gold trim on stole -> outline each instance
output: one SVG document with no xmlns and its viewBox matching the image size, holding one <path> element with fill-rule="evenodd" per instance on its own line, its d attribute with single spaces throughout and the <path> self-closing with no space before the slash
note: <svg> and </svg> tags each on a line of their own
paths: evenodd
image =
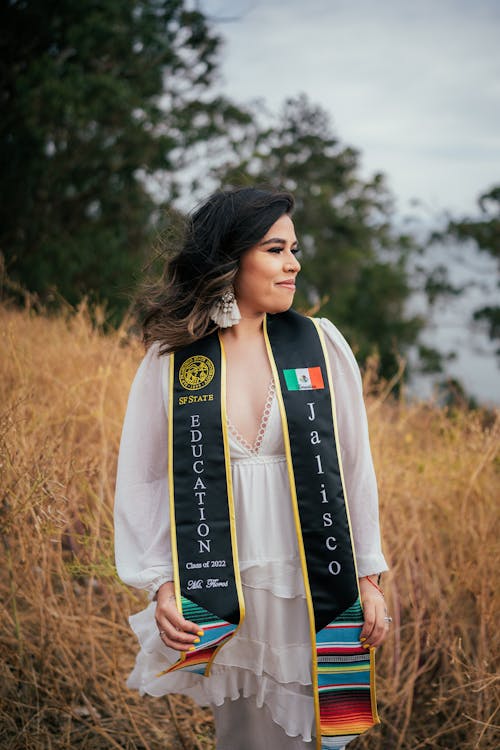
<svg viewBox="0 0 500 750">
<path fill-rule="evenodd" d="M 173 568 L 174 580 L 174 592 L 178 611 L 182 616 L 182 604 L 180 586 L 180 581 L 177 545 L 174 492 L 173 450 L 173 424 L 174 392 L 175 353 L 169 354 L 169 389 L 168 412 L 168 465 L 167 470 L 168 474 L 170 517 L 170 524 L 171 544 Z M 179 661 L 185 661 L 187 653 L 183 651 L 179 653 Z"/>
</svg>

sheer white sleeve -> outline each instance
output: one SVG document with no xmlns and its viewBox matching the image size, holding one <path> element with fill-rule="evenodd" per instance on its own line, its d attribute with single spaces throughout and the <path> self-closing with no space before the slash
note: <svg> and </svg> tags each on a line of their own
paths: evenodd
<svg viewBox="0 0 500 750">
<path fill-rule="evenodd" d="M 322 318 L 319 323 L 325 334 L 327 349 L 331 367 L 335 396 L 341 455 L 359 577 L 388 570 L 381 548 L 378 505 L 378 492 L 370 447 L 366 412 L 363 399 L 361 377 L 355 357 L 343 336 L 331 322 Z"/>
<path fill-rule="evenodd" d="M 119 577 L 127 584 L 140 589 L 146 589 L 152 595 L 162 583 L 173 579 L 172 568 L 169 514 L 167 463 L 167 420 L 166 401 L 169 361 L 168 356 L 158 357 L 158 345 L 153 345 L 146 354 L 137 372 L 131 388 L 122 432 L 118 463 L 115 502 L 115 557 Z"/>
</svg>

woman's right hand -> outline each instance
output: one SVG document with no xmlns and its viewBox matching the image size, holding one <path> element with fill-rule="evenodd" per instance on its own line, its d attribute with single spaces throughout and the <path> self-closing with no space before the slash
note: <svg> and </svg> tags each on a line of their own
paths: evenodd
<svg viewBox="0 0 500 750">
<path fill-rule="evenodd" d="M 198 643 L 203 632 L 197 624 L 183 618 L 177 609 L 173 582 L 166 582 L 160 586 L 155 596 L 157 604 L 155 617 L 161 640 L 166 646 L 179 651 L 185 651 L 194 650 L 194 644 Z"/>
</svg>

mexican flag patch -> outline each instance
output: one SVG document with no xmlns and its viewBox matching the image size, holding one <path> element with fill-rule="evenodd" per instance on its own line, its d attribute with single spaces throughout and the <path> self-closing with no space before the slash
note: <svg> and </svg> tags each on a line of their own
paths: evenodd
<svg viewBox="0 0 500 750">
<path fill-rule="evenodd" d="M 324 389 L 324 384 L 321 367 L 316 367 L 289 369 L 284 370 L 283 372 L 288 391 L 301 390 L 307 390 Z"/>
</svg>

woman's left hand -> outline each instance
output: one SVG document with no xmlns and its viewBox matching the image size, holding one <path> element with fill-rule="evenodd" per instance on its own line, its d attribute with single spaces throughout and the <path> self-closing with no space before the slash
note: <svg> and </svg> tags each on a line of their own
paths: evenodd
<svg viewBox="0 0 500 750">
<path fill-rule="evenodd" d="M 368 576 L 359 579 L 359 584 L 361 595 L 361 600 L 364 613 L 364 625 L 362 629 L 360 639 L 363 643 L 364 648 L 380 646 L 385 639 L 389 631 L 390 622 L 386 619 L 388 615 L 385 600 L 383 594 L 378 588 L 375 582 L 376 576 L 372 576 L 370 581 Z"/>
</svg>

